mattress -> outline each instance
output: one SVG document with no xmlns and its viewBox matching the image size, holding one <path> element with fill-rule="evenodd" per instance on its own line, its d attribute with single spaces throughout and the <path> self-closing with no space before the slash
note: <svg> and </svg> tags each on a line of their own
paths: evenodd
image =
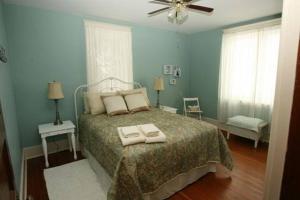
<svg viewBox="0 0 300 200">
<path fill-rule="evenodd" d="M 199 167 L 206 166 L 210 163 L 220 163 L 230 170 L 233 168 L 233 164 L 229 149 L 223 135 L 219 133 L 216 127 L 208 123 L 194 119 L 163 111 L 159 109 L 151 109 L 151 111 L 139 112 L 139 113 L 109 117 L 106 115 L 81 115 L 79 122 L 80 141 L 106 171 L 112 180 L 108 193 L 107 199 L 143 199 L 143 194 L 152 193 L 170 180 L 179 175 Z M 144 124 L 153 123 L 166 135 L 167 139 L 165 143 L 145 144 L 139 144 L 123 147 L 117 132 L 117 127 Z"/>
</svg>

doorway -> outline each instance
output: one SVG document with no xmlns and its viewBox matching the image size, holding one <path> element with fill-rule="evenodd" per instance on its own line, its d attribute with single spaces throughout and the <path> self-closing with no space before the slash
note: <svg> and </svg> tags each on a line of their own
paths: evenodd
<svg viewBox="0 0 300 200">
<path fill-rule="evenodd" d="M 295 200 L 299 198 L 299 194 L 300 174 L 299 170 L 300 166 L 299 156 L 300 148 L 300 137 L 299 133 L 300 127 L 299 121 L 300 121 L 300 67 L 300 39 L 299 41 L 298 54 L 296 74 L 296 79 L 295 83 L 293 103 L 291 117 L 289 134 L 287 151 L 284 170 L 282 185 L 281 192 L 281 199 L 287 199 L 291 200 L 295 199 Z"/>
<path fill-rule="evenodd" d="M 1 105 L 1 101 L 0 104 L 0 199 L 11 200 L 16 199 L 16 194 L 14 182 L 14 178 L 12 170 L 12 167 L 10 159 L 8 147 L 6 137 L 4 121 Z"/>
</svg>

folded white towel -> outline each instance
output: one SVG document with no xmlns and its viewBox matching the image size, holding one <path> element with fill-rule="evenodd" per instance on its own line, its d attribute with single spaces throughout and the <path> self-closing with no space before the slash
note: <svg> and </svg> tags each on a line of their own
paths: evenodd
<svg viewBox="0 0 300 200">
<path fill-rule="evenodd" d="M 146 124 L 142 125 L 138 125 L 138 127 L 146 137 L 154 137 L 159 135 L 160 130 L 153 124 Z"/>
<path fill-rule="evenodd" d="M 166 137 L 164 133 L 160 131 L 158 135 L 159 136 L 151 137 L 146 137 L 145 142 L 146 143 L 155 143 L 162 142 L 166 142 Z"/>
<path fill-rule="evenodd" d="M 139 136 L 135 137 L 127 137 L 127 138 L 123 136 L 122 130 L 119 126 L 119 128 L 116 129 L 118 129 L 118 133 L 123 146 L 124 146 L 140 143 L 144 143 L 145 141 L 145 136 L 143 134 L 139 134 Z"/>
<path fill-rule="evenodd" d="M 121 129 L 122 133 L 125 138 L 134 137 L 138 137 L 140 134 L 140 132 L 138 128 L 136 127 L 138 126 L 130 126 L 126 127 L 121 127 Z"/>
</svg>

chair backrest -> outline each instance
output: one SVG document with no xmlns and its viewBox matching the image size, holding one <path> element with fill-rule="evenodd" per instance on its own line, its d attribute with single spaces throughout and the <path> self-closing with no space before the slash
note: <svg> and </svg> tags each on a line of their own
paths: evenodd
<svg viewBox="0 0 300 200">
<path fill-rule="evenodd" d="M 195 101 L 199 102 L 199 101 L 198 97 L 195 97 L 191 98 L 184 98 L 183 97 L 184 101 L 188 102 L 186 101 Z"/>
<path fill-rule="evenodd" d="M 191 98 L 183 98 L 184 104 L 184 112 L 186 112 L 186 102 L 195 102 L 196 104 L 196 106 L 198 106 L 200 110 L 199 99 L 198 97 L 193 97 Z"/>
</svg>

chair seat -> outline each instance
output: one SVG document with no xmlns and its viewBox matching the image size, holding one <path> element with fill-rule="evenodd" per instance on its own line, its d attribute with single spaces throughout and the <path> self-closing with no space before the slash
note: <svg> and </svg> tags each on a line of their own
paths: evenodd
<svg viewBox="0 0 300 200">
<path fill-rule="evenodd" d="M 192 113 L 202 113 L 204 111 L 199 110 L 201 111 L 194 111 L 188 110 L 185 112 Z"/>
<path fill-rule="evenodd" d="M 200 108 L 199 101 L 198 97 L 194 97 L 190 98 L 183 98 L 184 104 L 183 111 L 185 116 L 188 116 L 188 114 L 195 114 L 199 115 L 199 119 L 201 120 L 201 115 L 203 112 Z"/>
</svg>

